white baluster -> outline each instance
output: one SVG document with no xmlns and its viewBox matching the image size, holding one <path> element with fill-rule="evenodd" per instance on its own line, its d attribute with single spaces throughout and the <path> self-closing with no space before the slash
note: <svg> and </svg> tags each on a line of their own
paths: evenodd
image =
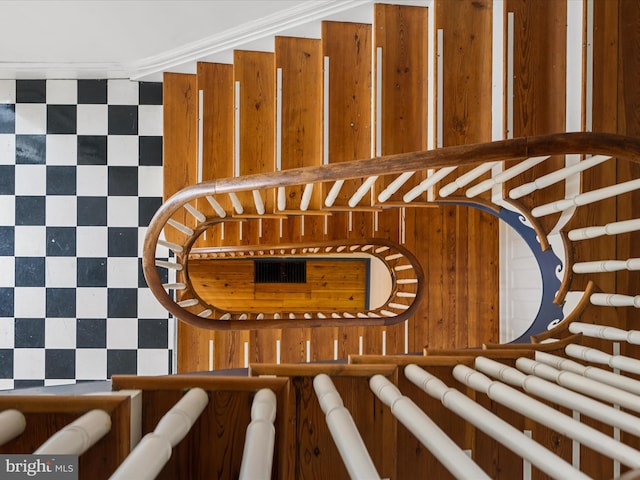
<svg viewBox="0 0 640 480">
<path fill-rule="evenodd" d="M 252 192 L 255 206 L 256 210 L 259 215 L 263 215 L 265 212 L 265 208 L 263 200 L 260 191 L 256 190 L 253 190 Z"/>
<path fill-rule="evenodd" d="M 568 236 L 570 240 L 575 241 L 586 239 L 594 238 L 605 235 L 614 235 L 636 231 L 640 230 L 640 219 L 629 220 L 609 223 L 603 226 L 593 226 L 576 229 L 569 231 Z"/>
<path fill-rule="evenodd" d="M 200 388 L 192 388 L 162 417 L 155 428 L 154 433 L 168 439 L 173 448 L 185 437 L 208 403 L 209 399 L 207 393 Z"/>
<path fill-rule="evenodd" d="M 222 320 L 227 320 L 231 319 L 231 314 L 227 312 L 228 313 L 223 314 L 220 318 Z"/>
<path fill-rule="evenodd" d="M 116 470 L 109 478 L 112 480 L 154 480 L 162 470 L 171 457 L 172 449 L 170 442 L 165 438 L 161 436 L 150 433 L 143 437 L 130 454 L 124 460 Z"/>
<path fill-rule="evenodd" d="M 416 297 L 416 293 L 400 291 L 396 293 L 396 296 L 401 297 L 410 298 L 414 298 Z"/>
<path fill-rule="evenodd" d="M 418 282 L 418 280 L 414 278 L 412 279 L 399 279 L 395 282 L 400 285 L 405 284 L 417 284 Z"/>
<path fill-rule="evenodd" d="M 379 176 L 371 176 L 366 179 L 356 191 L 348 201 L 348 205 L 352 208 L 356 207 L 357 205 L 362 199 L 371 189 L 378 177 Z"/>
<path fill-rule="evenodd" d="M 590 302 L 595 305 L 603 306 L 624 307 L 628 306 L 640 308 L 640 295 L 634 296 L 630 296 L 619 294 L 595 293 L 590 296 Z"/>
<path fill-rule="evenodd" d="M 532 157 L 522 161 L 512 167 L 501 172 L 494 177 L 483 181 L 476 185 L 470 188 L 466 192 L 466 197 L 471 198 L 491 189 L 496 185 L 499 185 L 519 175 L 529 169 L 549 158 L 549 156 L 542 156 L 540 157 Z"/>
<path fill-rule="evenodd" d="M 279 211 L 283 211 L 286 210 L 286 192 L 285 187 L 278 187 L 277 192 L 277 207 Z"/>
<path fill-rule="evenodd" d="M 155 266 L 174 270 L 181 271 L 183 267 L 182 264 L 174 262 L 167 261 L 161 260 L 155 260 Z"/>
<path fill-rule="evenodd" d="M 614 341 L 624 341 L 633 344 L 640 344 L 640 331 L 636 330 L 625 330 L 609 326 L 593 324 L 589 324 L 578 322 L 573 322 L 569 324 L 569 331 L 572 333 L 581 333 L 586 336 Z"/>
<path fill-rule="evenodd" d="M 300 208 L 303 212 L 304 211 L 308 210 L 312 196 L 314 185 L 313 183 L 309 183 L 311 184 L 306 184 L 301 198 Z"/>
<path fill-rule="evenodd" d="M 585 159 L 573 165 L 558 170 L 538 178 L 534 181 L 512 189 L 509 193 L 510 198 L 517 199 L 529 194 L 537 190 L 542 189 L 561 181 L 569 177 L 599 164 L 611 158 L 610 156 L 598 155 Z"/>
<path fill-rule="evenodd" d="M 502 444 L 552 477 L 557 478 L 586 479 L 587 477 L 561 458 L 555 455 L 547 449 L 527 436 L 456 389 L 449 387 L 437 378 L 415 365 L 408 365 L 404 371 L 406 377 L 413 383 L 434 398 L 438 399 L 447 408 Z"/>
<path fill-rule="evenodd" d="M 398 259 L 403 257 L 404 255 L 400 253 L 395 253 L 397 254 L 392 254 L 385 257 L 385 261 L 389 262 L 390 261 Z"/>
<path fill-rule="evenodd" d="M 573 265 L 573 273 L 585 273 L 612 272 L 626 270 L 632 271 L 635 270 L 640 270 L 640 258 L 633 258 L 626 260 L 608 260 L 585 262 L 578 262 Z"/>
<path fill-rule="evenodd" d="M 276 415 L 276 397 L 272 390 L 262 389 L 256 393 L 252 403 L 251 414 L 251 423 L 247 426 L 242 461 L 239 476 L 239 480 L 267 480 L 271 479 L 273 456 L 275 444 L 275 433 L 274 422 Z"/>
<path fill-rule="evenodd" d="M 243 214 L 244 210 L 243 206 L 238 197 L 235 193 L 231 192 L 230 191 L 229 196 L 231 201 L 234 209 L 238 215 L 239 215 Z"/>
<path fill-rule="evenodd" d="M 216 213 L 220 218 L 225 218 L 226 216 L 226 212 L 222 207 L 219 202 L 209 195 L 207 195 L 206 198 L 209 203 Z"/>
<path fill-rule="evenodd" d="M 384 404 L 390 407 L 393 414 L 443 465 L 455 478 L 474 479 L 486 479 L 490 478 L 477 464 L 408 397 L 402 395 L 398 388 L 382 375 L 374 375 L 369 382 L 371 390 Z"/>
<path fill-rule="evenodd" d="M 404 172 L 393 180 L 378 196 L 378 201 L 382 203 L 386 202 L 394 193 L 398 190 L 413 176 L 415 172 Z"/>
<path fill-rule="evenodd" d="M 211 316 L 213 312 L 212 311 L 211 309 L 205 309 L 196 316 L 198 316 L 203 318 L 207 318 Z"/>
<path fill-rule="evenodd" d="M 158 239 L 158 244 L 165 247 L 170 249 L 175 253 L 180 253 L 184 250 L 182 246 L 172 242 L 167 241 L 162 239 Z"/>
<path fill-rule="evenodd" d="M 564 434 L 573 439 L 629 466 L 635 468 L 640 465 L 640 452 L 619 442 L 599 431 L 582 423 L 523 393 L 509 386 L 497 381 L 493 381 L 481 373 L 464 365 L 456 365 L 453 371 L 454 377 L 462 383 L 486 394 L 492 399 L 523 415 Z M 526 376 L 519 372 L 523 378 L 521 383 L 525 391 L 529 392 L 529 382 L 539 384 L 536 396 L 540 396 L 544 383 L 551 388 L 558 386 L 532 376 Z M 476 361 L 476 368 L 481 369 L 480 362 Z M 490 360 L 482 357 L 477 357 L 483 361 Z"/>
<path fill-rule="evenodd" d="M 206 216 L 203 214 L 201 212 L 191 205 L 187 203 L 182 206 L 195 218 L 200 222 L 202 223 L 206 220 Z"/>
<path fill-rule="evenodd" d="M 409 307 L 411 306 L 402 304 L 394 303 L 389 303 L 388 306 L 390 308 L 405 310 L 409 309 Z"/>
<path fill-rule="evenodd" d="M 565 347 L 565 352 L 572 357 L 581 359 L 588 362 L 608 365 L 608 366 L 633 373 L 640 374 L 640 360 L 622 355 L 611 355 L 596 349 L 574 344 L 570 344 Z"/>
<path fill-rule="evenodd" d="M 15 409 L 8 409 L 0 412 L 0 447 L 23 433 L 26 427 L 26 420 L 23 414 L 19 411 Z"/>
<path fill-rule="evenodd" d="M 544 397 L 550 400 L 556 401 L 566 407 L 571 408 L 593 418 L 597 419 L 635 435 L 640 435 L 640 418 L 621 411 L 604 403 L 616 404 L 636 412 L 640 411 L 640 403 L 637 395 L 631 393 L 569 371 L 561 371 L 549 365 L 526 358 L 519 358 L 516 363 L 517 368 L 525 373 L 556 383 L 561 386 L 556 390 L 559 394 L 555 397 Z M 599 402 L 588 397 L 601 400 L 606 403 Z"/>
<path fill-rule="evenodd" d="M 424 192 L 441 180 L 446 176 L 458 167 L 445 167 L 440 169 L 428 177 L 419 184 L 413 188 L 403 196 L 403 200 L 406 204 L 412 201 Z"/>
<path fill-rule="evenodd" d="M 166 224 L 170 225 L 183 233 L 184 233 L 189 236 L 193 235 L 194 231 L 190 228 L 183 224 L 172 219 L 168 219 Z"/>
<path fill-rule="evenodd" d="M 81 455 L 102 438 L 111 430 L 111 419 L 109 414 L 102 410 L 91 410 L 63 428 L 52 436 L 35 451 L 34 454 L 43 455 Z"/>
<path fill-rule="evenodd" d="M 325 414 L 327 425 L 338 450 L 344 462 L 348 473 L 351 479 L 360 479 L 367 480 L 380 479 L 379 475 L 353 420 L 349 411 L 345 408 L 341 398 L 330 378 L 323 373 L 314 378 L 313 384 L 320 406 Z"/>
<path fill-rule="evenodd" d="M 531 212 L 534 217 L 539 217 L 566 210 L 575 206 L 581 206 L 586 205 L 629 192 L 636 190 L 640 188 L 640 179 L 634 180 L 587 192 L 576 196 L 570 199 L 561 200 L 553 202 L 534 208 Z"/>
<path fill-rule="evenodd" d="M 177 306 L 178 305 L 183 308 L 190 307 L 197 305 L 198 305 L 199 301 L 196 299 L 187 299 L 185 300 L 184 300 L 177 302 Z"/>
<path fill-rule="evenodd" d="M 382 246 L 377 248 L 373 251 L 378 254 L 379 254 L 390 249 L 390 247 L 386 246 Z"/>
<path fill-rule="evenodd" d="M 400 271 L 409 270 L 413 268 L 413 266 L 411 265 L 398 265 L 394 267 L 395 272 L 396 271 Z"/>
<path fill-rule="evenodd" d="M 325 200 L 325 207 L 332 207 L 344 183 L 344 180 L 337 180 L 331 188 Z"/>
<path fill-rule="evenodd" d="M 450 183 L 441 188 L 438 193 L 439 196 L 444 198 L 450 195 L 460 188 L 463 188 L 477 178 L 491 170 L 494 166 L 498 166 L 501 162 L 487 162 L 489 163 L 484 163 L 474 168 L 468 172 L 460 176 Z"/>
</svg>

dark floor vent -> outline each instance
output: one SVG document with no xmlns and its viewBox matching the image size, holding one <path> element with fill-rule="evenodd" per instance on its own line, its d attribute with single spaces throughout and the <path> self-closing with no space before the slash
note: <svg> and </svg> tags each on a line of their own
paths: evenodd
<svg viewBox="0 0 640 480">
<path fill-rule="evenodd" d="M 254 260 L 254 283 L 306 283 L 306 260 L 260 260 Z"/>
</svg>

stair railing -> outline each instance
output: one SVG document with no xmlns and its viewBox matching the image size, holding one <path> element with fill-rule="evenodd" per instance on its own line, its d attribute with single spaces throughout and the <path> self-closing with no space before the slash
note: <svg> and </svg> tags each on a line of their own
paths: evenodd
<svg viewBox="0 0 640 480">
<path fill-rule="evenodd" d="M 155 265 L 174 270 L 181 276 L 183 267 L 195 239 L 205 230 L 216 223 L 261 218 L 265 215 L 289 215 L 288 211 L 266 212 L 257 201 L 254 205 L 242 205 L 237 194 L 241 192 L 253 192 L 253 199 L 263 198 L 262 191 L 285 192 L 287 188 L 304 186 L 309 191 L 328 182 L 332 187 L 319 189 L 329 194 L 323 201 L 328 210 L 355 211 L 364 208 L 372 210 L 402 206 L 417 206 L 426 204 L 421 193 L 430 187 L 436 187 L 460 166 L 474 166 L 474 169 L 447 183 L 440 190 L 443 196 L 434 198 L 436 203 L 446 195 L 447 201 L 466 202 L 472 197 L 544 161 L 550 156 L 570 154 L 593 155 L 589 160 L 542 177 L 528 185 L 513 190 L 512 197 L 521 197 L 525 193 L 572 176 L 605 161 L 610 157 L 618 157 L 637 162 L 640 157 L 640 139 L 611 134 L 591 133 L 563 133 L 478 144 L 449 147 L 434 150 L 399 154 L 361 160 L 209 181 L 187 187 L 169 198 L 152 219 L 144 242 L 143 269 L 148 285 L 163 306 L 181 320 L 200 327 L 225 330 L 238 329 L 301 327 L 340 325 L 390 325 L 409 318 L 418 306 L 419 294 L 407 310 L 385 318 L 360 318 L 355 311 L 337 318 L 324 319 L 315 312 L 301 318 L 244 318 L 245 323 L 239 323 L 241 315 L 203 307 L 193 298 L 180 305 L 173 300 L 161 282 Z M 619 186 L 615 185 L 532 208 L 533 216 L 541 216 L 597 201 L 640 188 L 640 179 L 634 179 Z M 567 237 L 572 241 L 599 235 L 637 230 L 640 219 L 629 219 L 612 225 L 572 230 Z M 335 197 L 345 180 L 359 179 L 367 188 L 352 196 L 345 205 L 335 205 Z M 615 306 L 640 304 L 636 297 L 620 298 L 614 293 L 592 295 L 591 302 Z M 403 184 L 417 171 L 435 172 L 412 190 L 402 195 L 402 203 L 392 200 Z M 382 177 L 388 178 L 387 186 L 369 208 L 357 205 Z M 482 177 L 496 162 L 519 160 L 518 164 L 489 179 Z M 176 261 L 155 260 L 156 245 L 168 247 L 175 253 Z M 206 199 L 216 215 L 210 218 L 194 206 L 197 199 Z M 571 274 L 566 273 L 557 301 L 562 302 L 571 280 Z M 192 225 L 171 217 L 184 210 L 196 222 Z M 183 238 L 180 242 L 160 240 L 164 228 L 171 230 L 174 237 Z M 219 201 L 227 195 L 231 200 L 234 210 L 225 212 Z M 450 197 L 461 187 L 467 188 L 466 196 Z M 573 272 L 572 260 L 568 255 L 565 272 Z M 538 232 L 541 245 L 546 245 L 545 231 Z M 306 203 L 290 214 L 298 214 L 310 206 Z M 189 282 L 178 281 L 171 284 L 176 287 Z M 309 248 L 298 244 L 297 249 Z M 418 285 L 424 281 L 417 277 Z"/>
</svg>

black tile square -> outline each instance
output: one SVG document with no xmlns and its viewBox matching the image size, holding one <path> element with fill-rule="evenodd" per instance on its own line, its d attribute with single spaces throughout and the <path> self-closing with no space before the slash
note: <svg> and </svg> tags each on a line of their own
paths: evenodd
<svg viewBox="0 0 640 480">
<path fill-rule="evenodd" d="M 15 191 L 15 165 L 0 165 L 0 195 L 14 195 Z"/>
<path fill-rule="evenodd" d="M 76 288 L 46 288 L 46 317 L 68 318 L 72 318 L 76 316 Z"/>
<path fill-rule="evenodd" d="M 168 319 L 140 319 L 138 322 L 138 348 L 168 348 Z"/>
<path fill-rule="evenodd" d="M 107 258 L 87 258 L 81 257 L 77 259 L 77 283 L 78 287 L 107 287 Z"/>
<path fill-rule="evenodd" d="M 16 318 L 15 323 L 14 344 L 15 348 L 44 348 L 45 344 L 45 320 L 42 318 Z"/>
<path fill-rule="evenodd" d="M 16 103 L 46 103 L 46 80 L 16 80 Z"/>
<path fill-rule="evenodd" d="M 15 133 L 15 104 L 0 104 L 0 133 L 5 134 L 11 134 Z"/>
<path fill-rule="evenodd" d="M 14 288 L 0 288 L 0 317 L 14 317 Z"/>
<path fill-rule="evenodd" d="M 106 348 L 106 319 L 77 319 L 76 324 L 76 348 Z"/>
<path fill-rule="evenodd" d="M 110 166 L 108 169 L 108 196 L 138 196 L 138 167 L 118 166 Z"/>
<path fill-rule="evenodd" d="M 46 173 L 47 195 L 76 195 L 76 166 L 46 166 Z"/>
<path fill-rule="evenodd" d="M 78 165 L 107 165 L 107 136 L 85 136 L 81 135 L 77 137 L 77 161 Z"/>
<path fill-rule="evenodd" d="M 44 387 L 44 380 L 40 380 L 31 379 L 27 380 L 14 380 L 14 389 L 20 389 L 31 388 Z"/>
<path fill-rule="evenodd" d="M 139 166 L 162 166 L 162 136 L 139 136 Z"/>
<path fill-rule="evenodd" d="M 14 377 L 13 368 L 14 357 L 13 356 L 13 349 L 0 349 L 0 378 L 5 379 L 11 379 Z"/>
<path fill-rule="evenodd" d="M 71 349 L 47 349 L 45 352 L 45 379 L 74 379 L 76 370 L 75 359 L 75 350 Z"/>
<path fill-rule="evenodd" d="M 160 82 L 139 82 L 139 105 L 163 105 L 163 84 Z"/>
<path fill-rule="evenodd" d="M 139 210 L 138 214 L 139 222 L 139 226 L 148 226 L 151 219 L 156 212 L 162 204 L 162 197 L 139 197 L 138 201 L 139 205 Z"/>
<path fill-rule="evenodd" d="M 45 257 L 15 257 L 15 286 L 22 287 L 45 287 Z"/>
<path fill-rule="evenodd" d="M 45 164 L 46 160 L 46 135 L 16 135 L 15 146 L 15 155 L 17 164 Z"/>
<path fill-rule="evenodd" d="M 108 227 L 108 257 L 138 257 L 138 232 L 136 227 Z"/>
<path fill-rule="evenodd" d="M 77 105 L 47 105 L 47 134 L 77 134 Z"/>
<path fill-rule="evenodd" d="M 113 375 L 122 374 L 137 374 L 137 350 L 107 350 L 107 378 L 111 378 Z"/>
<path fill-rule="evenodd" d="M 34 226 L 39 225 L 45 225 L 46 215 L 46 196 L 15 196 L 15 225 L 30 225 Z"/>
<path fill-rule="evenodd" d="M 113 318 L 137 318 L 137 288 L 109 288 L 107 293 L 108 307 L 108 317 Z"/>
<path fill-rule="evenodd" d="M 14 244 L 15 246 L 15 227 L 11 226 L 0 226 L 0 256 L 13 256 L 15 251 Z"/>
<path fill-rule="evenodd" d="M 88 79 L 84 80 L 78 80 L 78 104 L 107 104 L 107 80 L 105 79 L 99 80 Z"/>
<path fill-rule="evenodd" d="M 138 135 L 138 105 L 108 105 L 108 135 Z"/>
<path fill-rule="evenodd" d="M 76 227 L 47 227 L 46 232 L 47 243 L 46 248 L 46 256 L 76 256 Z"/>
<path fill-rule="evenodd" d="M 77 197 L 77 222 L 78 226 L 107 226 L 107 197 Z"/>
<path fill-rule="evenodd" d="M 142 264 L 142 260 L 140 257 L 138 260 L 138 288 L 149 288 L 144 275 Z M 161 283 L 168 283 L 168 269 L 159 267 L 156 267 Z"/>
</svg>

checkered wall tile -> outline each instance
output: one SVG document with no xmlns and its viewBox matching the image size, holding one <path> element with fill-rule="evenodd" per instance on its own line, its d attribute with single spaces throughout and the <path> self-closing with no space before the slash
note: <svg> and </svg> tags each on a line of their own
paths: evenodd
<svg viewBox="0 0 640 480">
<path fill-rule="evenodd" d="M 141 269 L 141 247 L 148 223 L 162 200 L 162 83 L 139 83 L 126 80 L 0 80 L 0 389 L 62 384 L 90 380 L 104 380 L 117 373 L 170 374 L 175 325 L 147 288 Z"/>
</svg>

